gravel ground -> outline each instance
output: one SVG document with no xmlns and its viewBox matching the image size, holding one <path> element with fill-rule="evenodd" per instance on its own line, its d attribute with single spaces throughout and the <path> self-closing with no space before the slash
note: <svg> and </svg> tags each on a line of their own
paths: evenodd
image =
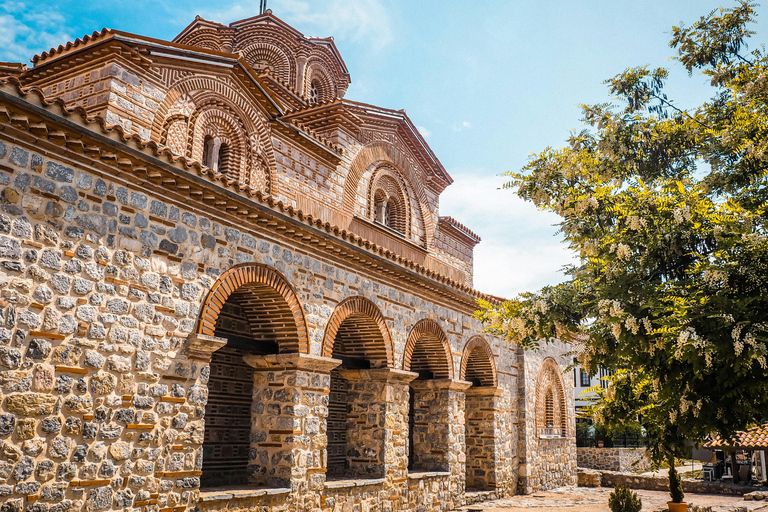
<svg viewBox="0 0 768 512">
<path fill-rule="evenodd" d="M 554 490 L 527 495 L 520 495 L 509 498 L 462 507 L 459 511 L 466 512 L 474 511 L 493 512 L 522 512 L 531 509 L 547 509 L 547 512 L 608 512 L 608 498 L 612 488 L 591 488 L 565 487 Z M 755 511 L 768 512 L 768 502 L 758 501 L 746 501 L 737 496 L 686 494 L 686 502 L 692 505 L 711 507 L 713 512 L 751 512 Z M 668 493 L 659 491 L 635 490 L 643 503 L 642 512 L 652 512 L 667 510 Z"/>
</svg>

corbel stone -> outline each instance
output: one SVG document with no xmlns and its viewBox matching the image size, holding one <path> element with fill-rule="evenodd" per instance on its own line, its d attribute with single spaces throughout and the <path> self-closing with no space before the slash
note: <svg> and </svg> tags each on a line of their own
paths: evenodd
<svg viewBox="0 0 768 512">
<path fill-rule="evenodd" d="M 471 382 L 452 379 L 428 379 L 424 380 L 416 380 L 411 382 L 410 386 L 416 389 L 430 389 L 446 391 L 459 391 L 464 392 L 472 386 Z"/>
<path fill-rule="evenodd" d="M 201 360 L 209 363 L 211 360 L 212 353 L 226 345 L 227 339 L 198 333 L 193 333 L 187 337 L 181 353 L 189 358 Z"/>
<path fill-rule="evenodd" d="M 489 397 L 491 396 L 498 397 L 503 395 L 504 389 L 499 387 L 485 386 L 477 386 L 473 385 L 464 392 L 468 396 L 485 396 Z"/>
<path fill-rule="evenodd" d="M 304 370 L 319 373 L 328 374 L 335 368 L 341 364 L 342 360 L 308 354 L 300 353 L 287 353 L 283 354 L 273 354 L 263 355 L 247 354 L 243 355 L 243 361 L 257 371 L 296 370 Z"/>
<path fill-rule="evenodd" d="M 379 369 L 343 369 L 339 371 L 340 376 L 347 380 L 360 380 L 386 382 L 408 384 L 418 377 L 418 373 L 414 372 L 388 368 L 383 368 Z"/>
</svg>

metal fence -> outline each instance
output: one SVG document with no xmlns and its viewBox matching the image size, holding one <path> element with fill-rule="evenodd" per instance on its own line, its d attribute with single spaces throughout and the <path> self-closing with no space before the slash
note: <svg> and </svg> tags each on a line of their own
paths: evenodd
<svg viewBox="0 0 768 512">
<path fill-rule="evenodd" d="M 610 448 L 627 448 L 642 447 L 646 446 L 646 438 L 642 434 L 632 433 L 628 433 L 612 436 L 614 437 L 602 436 L 594 432 L 580 431 L 577 430 L 576 442 L 578 447 L 595 447 L 599 446 L 599 441 L 603 441 L 603 447 Z"/>
</svg>

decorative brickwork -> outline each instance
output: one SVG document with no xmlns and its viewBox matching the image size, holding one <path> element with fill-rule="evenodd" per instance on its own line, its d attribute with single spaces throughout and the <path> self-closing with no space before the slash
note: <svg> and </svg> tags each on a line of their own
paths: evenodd
<svg viewBox="0 0 768 512">
<path fill-rule="evenodd" d="M 386 322 L 378 307 L 371 301 L 363 297 L 350 297 L 341 302 L 337 307 L 328 322 L 323 341 L 322 356 L 327 357 L 340 356 L 357 358 L 369 361 L 374 367 L 394 367 L 394 354 L 392 342 Z"/>
<path fill-rule="evenodd" d="M 222 274 L 212 288 L 204 302 L 198 329 L 201 334 L 213 335 L 218 317 L 222 307 L 230 296 L 236 293 L 245 307 L 249 317 L 256 319 L 261 325 L 256 332 L 264 339 L 278 342 L 281 352 L 291 352 L 308 353 L 307 329 L 303 313 L 297 295 L 289 283 L 275 270 L 263 265 L 243 264 L 228 270 Z"/>
<path fill-rule="evenodd" d="M 404 351 L 403 362 L 403 369 L 416 372 L 429 372 L 435 379 L 453 379 L 453 366 L 451 350 L 445 334 L 441 327 L 432 319 L 422 319 L 414 325 L 409 334 Z"/>
<path fill-rule="evenodd" d="M 469 340 L 466 345 L 463 352 L 461 362 L 460 379 L 464 381 L 468 381 L 478 386 L 497 387 L 498 383 L 495 360 L 491 349 L 487 342 L 480 336 L 476 336 Z"/>
<path fill-rule="evenodd" d="M 481 343 L 482 324 L 473 317 L 477 298 L 498 301 L 471 288 L 473 247 L 480 239 L 456 220 L 438 216 L 440 194 L 452 180 L 405 113 L 327 96 L 344 94 L 349 76 L 332 39 L 307 38 L 268 13 L 226 26 L 198 18 L 172 43 L 106 29 L 35 57 L 33 69 L 14 68 L 0 80 L 0 486 L 4 512 L 84 512 L 121 510 L 307 512 L 452 510 L 470 502 L 574 483 L 575 459 L 572 389 L 556 372 L 567 364 L 566 347 L 548 343 L 538 352 L 516 352 L 501 338 L 486 335 Z M 406 220 L 390 229 L 371 220 L 371 188 L 400 194 Z M 564 424 L 560 436 L 538 435 L 537 402 L 544 402 L 544 423 Z M 539 376 L 547 358 L 550 395 L 539 393 Z M 306 98 L 306 82 L 315 86 L 317 104 Z M 465 485 L 486 491 L 467 495 Z"/>
<path fill-rule="evenodd" d="M 539 436 L 551 436 L 558 437 L 566 435 L 567 429 L 568 410 L 562 380 L 562 371 L 553 358 L 546 358 L 542 366 L 537 380 L 536 395 L 536 423 Z"/>
</svg>

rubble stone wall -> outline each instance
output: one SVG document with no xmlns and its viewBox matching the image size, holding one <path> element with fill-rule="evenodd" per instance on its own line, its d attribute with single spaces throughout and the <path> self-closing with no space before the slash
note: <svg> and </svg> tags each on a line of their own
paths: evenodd
<svg viewBox="0 0 768 512">
<path fill-rule="evenodd" d="M 597 448 L 577 447 L 577 459 L 578 467 L 603 470 L 623 472 L 632 472 L 647 471 L 651 465 L 644 448 Z"/>
<path fill-rule="evenodd" d="M 569 346 L 559 342 L 543 344 L 539 349 L 526 352 L 519 351 L 518 356 L 524 358 L 524 362 L 521 366 L 524 374 L 518 380 L 520 387 L 518 393 L 521 433 L 519 437 L 519 450 L 520 463 L 519 492 L 530 493 L 566 485 L 576 485 L 576 455 L 574 401 L 573 382 L 562 373 L 572 359 Z M 544 395 L 538 391 L 541 384 L 542 370 L 547 364 L 553 364 L 560 369 L 560 383 L 562 387 L 565 403 L 563 410 L 567 412 L 565 432 L 554 435 L 547 435 L 546 430 L 537 425 L 537 399 Z"/>
<path fill-rule="evenodd" d="M 463 394 L 453 390 L 445 412 L 448 473 L 423 477 L 413 484 L 407 475 L 407 384 L 387 384 L 379 398 L 387 408 L 371 420 L 377 427 L 370 431 L 384 451 L 375 457 L 384 465 L 384 483 L 362 481 L 343 489 L 325 481 L 323 429 L 327 405 L 325 370 L 256 369 L 256 404 L 281 406 L 274 425 L 261 425 L 276 445 L 268 451 L 253 453 L 253 465 L 264 458 L 285 457 L 277 474 L 285 488 L 238 491 L 222 501 L 220 493 L 199 492 L 209 358 L 190 349 L 205 297 L 223 272 L 239 264 L 257 263 L 276 269 L 296 290 L 307 325 L 309 355 L 319 356 L 326 325 L 336 305 L 349 296 L 364 296 L 380 308 L 392 337 L 396 367 L 401 367 L 407 332 L 420 318 L 433 318 L 446 333 L 453 353 L 461 355 L 464 344 L 483 327 L 468 314 L 398 286 L 396 279 L 375 276 L 278 234 L 243 226 L 242 220 L 202 204 L 184 203 L 141 183 L 124 181 L 118 169 L 77 164 L 39 151 L 27 144 L 3 138 L 0 142 L 0 466 L 0 494 L 11 512 L 26 508 L 40 512 L 94 511 L 147 506 L 166 512 L 190 509 L 252 509 L 255 502 L 269 510 L 335 510 L 331 502 L 349 501 L 368 509 L 415 510 L 426 500 L 444 507 L 461 505 L 464 491 L 464 425 Z M 500 398 L 497 486 L 513 493 L 517 482 L 516 412 L 518 356 L 501 340 L 486 336 L 505 371 L 499 374 Z M 295 392 L 286 404 L 271 403 L 263 379 Z M 364 393 L 359 403 L 372 403 Z"/>
</svg>

